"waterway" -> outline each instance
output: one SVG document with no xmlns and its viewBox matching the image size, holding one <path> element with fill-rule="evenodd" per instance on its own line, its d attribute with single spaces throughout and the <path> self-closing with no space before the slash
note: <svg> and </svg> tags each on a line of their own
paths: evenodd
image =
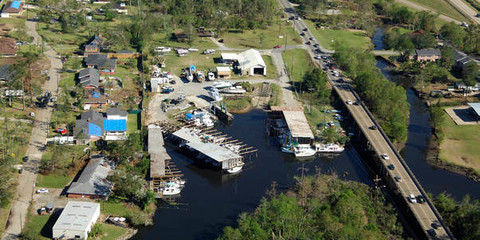
<svg viewBox="0 0 480 240">
<path fill-rule="evenodd" d="M 429 124 L 430 114 L 425 102 L 420 99 L 411 88 L 408 79 L 400 79 L 390 74 L 389 69 L 390 65 L 384 60 L 378 57 L 377 62 L 377 66 L 385 77 L 389 80 L 402 84 L 406 87 L 407 100 L 410 105 L 410 116 L 408 130 L 408 138 L 405 147 L 401 152 L 401 154 L 425 190 L 434 194 L 445 192 L 459 200 L 468 194 L 474 199 L 480 199 L 480 183 L 476 183 L 470 180 L 465 176 L 429 165 L 426 161 L 426 155 L 428 148 L 429 141 L 432 135 L 432 130 Z M 383 35 L 382 28 L 378 28 L 372 39 L 375 46 L 375 50 L 383 50 L 384 46 L 382 40 Z"/>
<path fill-rule="evenodd" d="M 237 176 L 225 175 L 209 169 L 199 169 L 187 158 L 176 152 L 170 152 L 172 159 L 184 174 L 187 181 L 180 198 L 176 199 L 177 205 L 173 206 L 163 203 L 157 211 L 154 219 L 155 225 L 141 229 L 133 239 L 213 239 L 219 236 L 225 226 L 234 225 L 239 214 L 245 211 L 252 212 L 259 203 L 261 199 L 274 181 L 278 184 L 277 190 L 281 191 L 295 184 L 294 176 L 302 175 L 302 169 L 307 174 L 314 174 L 318 168 L 323 172 L 335 172 L 342 178 L 372 184 L 361 160 L 354 150 L 348 149 L 334 158 L 319 157 L 306 161 L 298 161 L 288 154 L 282 153 L 277 145 L 273 144 L 271 139 L 265 134 L 265 125 L 266 113 L 260 110 L 254 110 L 248 113 L 235 115 L 235 119 L 231 126 L 218 126 L 219 130 L 245 143 L 258 149 L 258 156 L 248 160 L 243 172 Z M 347 176 L 343 176 L 344 172 L 348 172 Z"/>
</svg>

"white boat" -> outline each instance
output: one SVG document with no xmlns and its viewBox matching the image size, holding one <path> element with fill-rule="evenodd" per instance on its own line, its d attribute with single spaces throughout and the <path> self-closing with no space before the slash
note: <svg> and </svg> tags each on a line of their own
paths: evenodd
<svg viewBox="0 0 480 240">
<path fill-rule="evenodd" d="M 207 117 L 203 117 L 202 120 L 203 125 L 205 125 L 207 127 L 213 127 L 214 125 L 214 124 L 210 117 L 206 116 Z"/>
<path fill-rule="evenodd" d="M 215 74 L 212 72 L 208 72 L 208 80 L 210 81 L 214 81 L 215 79 Z"/>
<path fill-rule="evenodd" d="M 193 82 L 193 75 L 191 74 L 187 74 L 186 79 L 191 82 L 192 80 Z"/>
<path fill-rule="evenodd" d="M 227 88 L 232 87 L 232 84 L 226 81 L 217 81 L 213 83 L 213 87 L 217 89 Z"/>
<path fill-rule="evenodd" d="M 294 154 L 295 150 L 294 152 L 294 149 L 291 149 L 293 148 L 288 146 L 284 146 L 281 148 L 282 152 L 287 153 Z"/>
<path fill-rule="evenodd" d="M 223 100 L 223 98 L 220 94 L 217 88 L 214 87 L 212 88 L 208 91 L 209 97 L 213 99 L 213 100 L 218 102 Z"/>
<path fill-rule="evenodd" d="M 156 52 L 164 53 L 172 51 L 171 50 L 171 48 L 167 47 L 155 47 L 154 50 Z"/>
<path fill-rule="evenodd" d="M 243 86 L 237 86 L 233 87 L 234 86 L 227 88 L 223 88 L 221 92 L 231 94 L 241 94 L 246 93 L 246 90 L 241 87 Z"/>
<path fill-rule="evenodd" d="M 164 196 L 168 196 L 180 194 L 181 191 L 183 187 L 180 183 L 181 182 L 174 181 L 170 181 L 168 182 L 167 182 L 165 187 L 163 189 L 163 194 Z"/>
<path fill-rule="evenodd" d="M 325 153 L 340 153 L 344 151 L 344 147 L 343 147 L 339 145 L 335 144 L 331 143 L 333 144 L 316 144 L 315 147 L 316 152 Z"/>
<path fill-rule="evenodd" d="M 242 161 L 240 164 L 234 167 L 227 169 L 226 171 L 231 174 L 235 174 L 240 172 L 243 168 L 244 163 Z"/>
<path fill-rule="evenodd" d="M 302 144 L 295 147 L 293 148 L 295 149 L 294 153 L 296 157 L 308 157 L 313 156 L 316 154 L 316 150 L 309 145 L 311 144 Z"/>
</svg>

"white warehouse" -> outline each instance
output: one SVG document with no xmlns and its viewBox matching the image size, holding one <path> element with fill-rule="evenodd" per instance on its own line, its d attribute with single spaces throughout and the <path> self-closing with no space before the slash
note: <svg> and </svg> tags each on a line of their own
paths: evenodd
<svg viewBox="0 0 480 240">
<path fill-rule="evenodd" d="M 53 239 L 88 239 L 88 233 L 90 232 L 93 225 L 97 220 L 100 214 L 100 203 L 85 202 L 69 201 L 56 222 L 52 229 L 53 235 Z"/>
<path fill-rule="evenodd" d="M 251 49 L 244 52 L 243 52 L 238 55 L 238 68 L 241 72 L 242 75 L 248 75 L 252 76 L 257 74 L 260 75 L 266 76 L 267 72 L 266 65 L 259 51 L 258 51 L 254 49 Z"/>
</svg>

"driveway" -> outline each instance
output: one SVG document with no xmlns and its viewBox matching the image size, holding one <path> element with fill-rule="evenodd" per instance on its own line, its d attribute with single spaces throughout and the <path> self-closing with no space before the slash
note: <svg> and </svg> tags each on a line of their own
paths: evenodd
<svg viewBox="0 0 480 240">
<path fill-rule="evenodd" d="M 26 211 L 31 203 L 36 180 L 43 153 L 41 149 L 45 144 L 52 111 L 51 106 L 37 111 L 34 125 L 26 154 L 30 160 L 24 164 L 24 171 L 19 177 L 17 191 L 13 201 L 5 230 L 2 237 L 3 240 L 10 239 L 18 239 L 26 220 Z M 60 79 L 58 71 L 62 69 L 62 64 L 55 51 L 49 45 L 45 44 L 45 48 L 44 54 L 50 62 L 50 67 L 49 72 L 50 80 L 45 82 L 43 87 L 43 91 L 58 92 L 58 83 Z M 41 42 L 41 38 L 36 31 L 36 23 L 31 21 L 26 22 L 27 33 L 34 39 L 32 44 L 39 46 Z"/>
</svg>

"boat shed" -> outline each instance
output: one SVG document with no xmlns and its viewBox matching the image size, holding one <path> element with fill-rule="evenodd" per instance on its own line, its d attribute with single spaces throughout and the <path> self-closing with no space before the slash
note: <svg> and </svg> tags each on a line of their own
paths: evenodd
<svg viewBox="0 0 480 240">
<path fill-rule="evenodd" d="M 55 223 L 52 229 L 52 234 L 53 239 L 88 239 L 88 234 L 100 215 L 100 203 L 86 202 L 69 201 L 63 210 L 61 214 Z"/>
<path fill-rule="evenodd" d="M 210 142 L 206 142 L 202 141 L 201 137 L 196 134 L 192 129 L 187 128 L 183 128 L 171 134 L 178 139 L 181 143 L 180 145 L 186 146 L 190 150 L 196 152 L 200 160 L 206 158 L 215 166 L 219 166 L 224 170 L 232 168 L 243 164 L 243 157 L 229 149 Z"/>
<path fill-rule="evenodd" d="M 294 107 L 283 107 L 271 106 L 271 110 L 275 112 L 281 112 L 282 119 L 285 123 L 289 131 L 289 134 L 293 141 L 297 142 L 300 144 L 307 144 L 311 143 L 314 139 L 314 135 L 307 120 L 302 108 Z"/>
</svg>

